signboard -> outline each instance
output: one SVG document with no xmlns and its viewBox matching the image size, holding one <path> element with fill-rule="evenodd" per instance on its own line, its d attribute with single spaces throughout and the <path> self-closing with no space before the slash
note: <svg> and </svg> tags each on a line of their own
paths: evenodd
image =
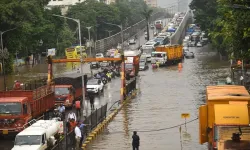
<svg viewBox="0 0 250 150">
<path fill-rule="evenodd" d="M 190 114 L 188 113 L 182 113 L 181 116 L 181 118 L 190 118 Z"/>
<path fill-rule="evenodd" d="M 248 125 L 249 123 L 248 113 L 248 109 L 247 105 L 239 105 L 221 104 L 217 104 L 219 105 L 214 105 L 215 121 L 216 124 L 219 125 Z"/>
<path fill-rule="evenodd" d="M 127 60 L 125 60 L 125 63 L 133 63 L 134 58 L 132 57 L 127 57 Z"/>
<path fill-rule="evenodd" d="M 48 49 L 48 57 L 50 55 L 51 56 L 55 56 L 56 49 L 54 48 L 50 49 Z"/>
</svg>

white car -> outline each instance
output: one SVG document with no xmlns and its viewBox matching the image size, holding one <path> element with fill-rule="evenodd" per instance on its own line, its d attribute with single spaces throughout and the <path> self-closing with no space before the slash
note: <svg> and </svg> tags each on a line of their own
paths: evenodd
<svg viewBox="0 0 250 150">
<path fill-rule="evenodd" d="M 203 44 L 200 42 L 198 42 L 196 46 L 199 47 L 203 47 Z"/>
<path fill-rule="evenodd" d="M 148 42 L 143 45 L 142 44 L 142 49 L 151 48 L 155 48 L 155 45 L 158 44 L 154 41 L 150 41 L 152 42 Z"/>
<path fill-rule="evenodd" d="M 88 79 L 86 90 L 87 88 L 87 92 L 92 93 L 99 94 L 99 93 L 104 91 L 104 86 L 103 82 L 99 79 L 90 79 L 89 81 Z"/>
<path fill-rule="evenodd" d="M 103 53 L 97 53 L 96 56 L 96 58 L 104 58 L 104 57 Z"/>
<path fill-rule="evenodd" d="M 136 40 L 134 39 L 130 39 L 129 42 L 129 44 L 136 44 Z"/>
</svg>

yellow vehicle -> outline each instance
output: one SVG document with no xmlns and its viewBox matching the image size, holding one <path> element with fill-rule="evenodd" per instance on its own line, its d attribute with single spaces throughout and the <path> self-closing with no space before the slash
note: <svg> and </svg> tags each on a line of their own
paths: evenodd
<svg viewBox="0 0 250 150">
<path fill-rule="evenodd" d="M 76 59 L 80 58 L 80 46 L 71 46 L 73 47 L 67 48 L 65 50 L 65 54 L 67 59 Z M 87 54 L 86 51 L 85 46 L 82 46 L 82 50 L 83 58 L 87 58 Z"/>
<path fill-rule="evenodd" d="M 200 106 L 199 111 L 199 128 L 200 144 L 208 142 L 208 150 L 215 150 L 236 149 L 241 148 L 239 149 L 249 150 L 250 139 L 249 114 L 250 95 L 244 86 L 230 85 L 219 85 L 215 86 L 208 86 L 206 90 L 206 105 Z"/>
</svg>

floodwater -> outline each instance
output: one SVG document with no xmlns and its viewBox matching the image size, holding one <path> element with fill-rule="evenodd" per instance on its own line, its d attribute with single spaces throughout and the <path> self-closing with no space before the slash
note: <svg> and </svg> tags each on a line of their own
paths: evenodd
<svg viewBox="0 0 250 150">
<path fill-rule="evenodd" d="M 199 145 L 199 132 L 198 119 L 186 125 L 181 126 L 181 133 L 179 127 L 168 129 L 164 129 L 184 123 L 186 121 L 180 117 L 182 113 L 189 113 L 191 117 L 186 120 L 189 121 L 198 117 L 198 107 L 205 103 L 205 87 L 214 81 L 224 79 L 229 75 L 229 63 L 225 61 L 221 61 L 216 52 L 207 45 L 201 48 L 191 48 L 189 49 L 195 53 L 195 59 L 185 59 L 183 63 L 183 68 L 180 72 L 177 66 L 169 66 L 169 67 L 152 70 L 151 65 L 149 70 L 140 72 L 139 82 L 138 85 L 139 91 L 138 96 L 134 99 L 123 109 L 119 113 L 107 128 L 105 132 L 97 138 L 92 145 L 88 146 L 90 150 L 125 150 L 132 149 L 131 143 L 133 131 L 138 131 L 140 138 L 140 149 L 147 150 L 157 149 L 162 150 L 170 149 L 174 150 L 179 149 L 187 150 L 202 149 L 206 149 L 206 145 Z M 162 130 L 160 131 L 153 131 L 155 130 Z"/>
</svg>

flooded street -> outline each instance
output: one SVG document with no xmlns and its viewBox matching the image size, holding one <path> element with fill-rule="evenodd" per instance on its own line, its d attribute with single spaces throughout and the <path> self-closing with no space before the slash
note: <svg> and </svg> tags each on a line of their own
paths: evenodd
<svg viewBox="0 0 250 150">
<path fill-rule="evenodd" d="M 205 99 L 205 86 L 209 85 L 214 81 L 226 78 L 229 73 L 228 62 L 220 61 L 220 59 L 216 52 L 211 50 L 208 46 L 200 48 L 191 48 L 189 49 L 195 53 L 195 59 L 184 59 L 183 68 L 179 73 L 177 65 L 153 70 L 150 69 L 144 72 L 140 72 L 139 86 L 140 92 L 136 98 L 125 108 L 121 110 L 102 135 L 97 138 L 89 148 L 92 150 L 123 150 L 132 149 L 131 140 L 132 142 L 132 132 L 137 130 L 141 140 L 140 149 L 147 150 L 158 149 L 162 150 L 167 149 L 183 149 L 187 150 L 200 149 L 206 149 L 206 146 L 199 145 L 199 134 L 198 120 L 188 124 L 182 127 L 181 140 L 180 137 L 179 127 L 158 131 L 149 131 L 154 130 L 168 128 L 185 122 L 185 120 L 181 118 L 181 113 L 190 113 L 190 117 L 187 121 L 194 119 L 198 117 L 198 107 L 204 103 Z"/>
</svg>

